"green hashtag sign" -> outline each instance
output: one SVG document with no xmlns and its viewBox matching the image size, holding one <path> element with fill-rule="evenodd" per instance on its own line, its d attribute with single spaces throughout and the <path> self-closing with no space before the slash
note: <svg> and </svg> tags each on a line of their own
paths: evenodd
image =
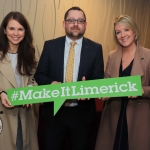
<svg viewBox="0 0 150 150">
<path fill-rule="evenodd" d="M 37 103 L 50 102 L 54 101 L 54 116 L 65 101 L 67 99 L 89 98 L 113 97 L 134 96 L 142 96 L 141 77 L 139 76 L 131 76 L 129 77 L 111 78 L 96 80 L 92 80 L 76 82 L 53 84 L 41 86 L 37 86 L 21 88 L 11 89 L 7 90 L 8 96 L 10 101 L 13 106 L 27 104 Z"/>
</svg>

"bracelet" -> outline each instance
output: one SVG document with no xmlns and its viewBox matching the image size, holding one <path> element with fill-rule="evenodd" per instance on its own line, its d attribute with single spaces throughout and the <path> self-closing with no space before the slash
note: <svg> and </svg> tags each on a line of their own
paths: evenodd
<svg viewBox="0 0 150 150">
<path fill-rule="evenodd" d="M 3 93 L 8 94 L 4 91 L 1 91 L 0 94 L 0 96 L 2 92 Z"/>
</svg>

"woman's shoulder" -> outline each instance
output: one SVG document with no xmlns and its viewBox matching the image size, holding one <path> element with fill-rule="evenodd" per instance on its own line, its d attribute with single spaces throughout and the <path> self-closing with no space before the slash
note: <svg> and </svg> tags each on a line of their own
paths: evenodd
<svg viewBox="0 0 150 150">
<path fill-rule="evenodd" d="M 145 57 L 150 57 L 150 49 L 140 46 L 139 45 L 140 52 L 141 54 L 147 56 Z"/>
<path fill-rule="evenodd" d="M 150 49 L 143 47 L 140 48 L 144 51 L 142 52 L 149 53 L 150 53 Z"/>
<path fill-rule="evenodd" d="M 117 49 L 113 50 L 109 52 L 109 57 L 111 57 L 115 56 L 116 52 L 117 54 Z"/>
</svg>

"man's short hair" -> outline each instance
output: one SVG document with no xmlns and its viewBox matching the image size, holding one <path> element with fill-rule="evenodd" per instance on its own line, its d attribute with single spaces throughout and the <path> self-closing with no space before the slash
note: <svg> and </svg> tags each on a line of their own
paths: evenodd
<svg viewBox="0 0 150 150">
<path fill-rule="evenodd" d="M 69 12 L 71 10 L 75 10 L 82 11 L 86 22 L 86 16 L 83 10 L 80 8 L 76 6 L 73 7 L 67 10 L 64 16 L 64 20 L 66 20 Z"/>
</svg>

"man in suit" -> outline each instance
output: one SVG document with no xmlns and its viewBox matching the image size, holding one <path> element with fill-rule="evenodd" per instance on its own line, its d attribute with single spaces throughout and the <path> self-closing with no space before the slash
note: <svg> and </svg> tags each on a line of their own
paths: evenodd
<svg viewBox="0 0 150 150">
<path fill-rule="evenodd" d="M 104 77 L 102 48 L 101 45 L 83 37 L 87 25 L 86 18 L 84 11 L 78 7 L 71 7 L 65 14 L 63 24 L 66 34 L 66 36 L 51 40 L 45 42 L 44 47 L 39 63 L 35 76 L 36 81 L 39 85 L 54 84 L 60 84 L 67 81 L 66 77 L 68 73 L 68 62 L 70 59 L 70 43 L 75 40 L 74 51 L 74 58 L 72 58 L 74 63 L 72 69 L 73 67 L 73 73 L 72 82 L 86 80 L 102 79 Z M 42 109 L 42 115 L 44 119 L 44 126 L 45 148 L 47 150 L 62 150 L 67 136 L 68 136 L 72 150 L 89 150 L 89 145 L 90 133 L 95 113 L 95 103 L 94 99 L 87 100 L 83 99 L 79 100 L 70 100 L 71 103 L 67 104 L 67 100 L 60 109 L 54 117 L 53 114 L 53 103 L 51 102 L 43 104 Z"/>
</svg>

